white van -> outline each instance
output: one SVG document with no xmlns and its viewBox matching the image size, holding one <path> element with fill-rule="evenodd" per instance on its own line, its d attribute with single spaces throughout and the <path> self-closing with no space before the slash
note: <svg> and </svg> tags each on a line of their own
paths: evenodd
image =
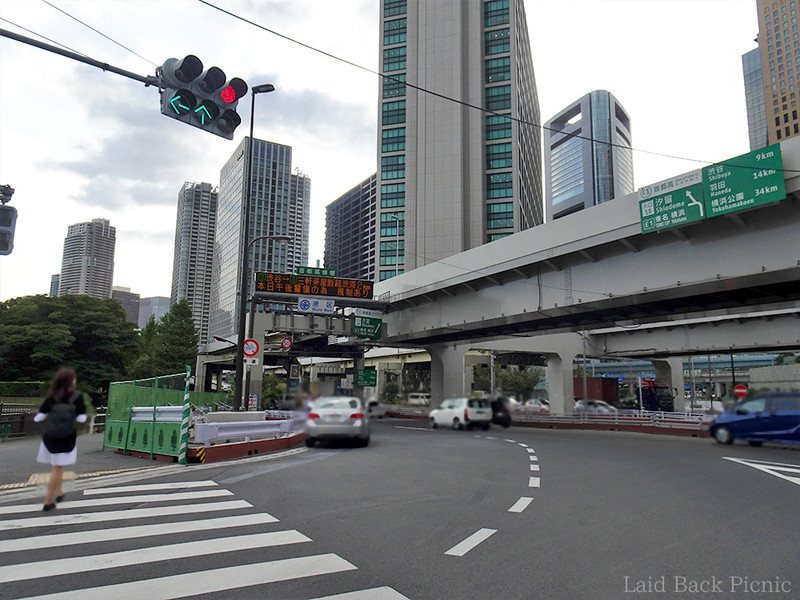
<svg viewBox="0 0 800 600">
<path fill-rule="evenodd" d="M 426 406 L 430 405 L 430 394 L 426 393 L 410 393 L 407 398 L 407 402 L 409 405 L 420 406 Z"/>
</svg>

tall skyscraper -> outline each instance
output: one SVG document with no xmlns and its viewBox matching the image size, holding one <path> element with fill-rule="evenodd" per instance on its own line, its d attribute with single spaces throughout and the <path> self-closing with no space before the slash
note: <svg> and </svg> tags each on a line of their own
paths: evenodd
<svg viewBox="0 0 800 600">
<path fill-rule="evenodd" d="M 769 145 L 800 134 L 800 117 L 798 105 L 798 88 L 800 73 L 800 44 L 797 18 L 798 0 L 757 0 L 759 31 L 758 36 L 762 75 L 764 87 L 765 114 Z"/>
<path fill-rule="evenodd" d="M 742 56 L 743 72 L 750 147 L 751 151 L 769 145 L 768 139 L 763 79 L 761 68 L 760 49 L 756 48 Z"/>
<path fill-rule="evenodd" d="M 51 279 L 49 295 L 51 297 L 57 297 L 59 288 L 60 274 L 51 274 Z"/>
<path fill-rule="evenodd" d="M 339 277 L 373 281 L 375 273 L 376 207 L 377 203 L 376 182 L 376 174 L 374 174 L 326 206 L 326 228 L 324 262 L 324 267 L 337 269 Z M 402 253 L 402 243 L 399 248 L 388 243 L 382 250 L 386 255 L 380 257 L 381 267 L 389 266 L 393 268 Z"/>
<path fill-rule="evenodd" d="M 251 294 L 253 275 L 257 271 L 294 273 L 297 266 L 307 266 L 309 236 L 310 178 L 298 172 L 293 175 L 291 167 L 292 147 L 255 139 L 254 144 L 250 207 L 249 248 L 243 248 L 243 209 L 246 193 L 249 138 L 245 138 L 221 170 L 218 198 L 217 229 L 214 251 L 209 336 L 229 337 L 236 334 L 239 308 L 238 295 L 243 257 L 247 255 L 250 286 L 246 293 Z M 292 241 L 285 243 L 265 238 L 277 235 L 292 235 Z"/>
<path fill-rule="evenodd" d="M 212 267 L 217 218 L 217 190 L 209 183 L 197 183 L 185 182 L 178 195 L 171 294 L 171 304 L 185 298 L 191 308 L 194 322 L 201 344 L 208 341 L 212 276 L 213 272 Z"/>
<path fill-rule="evenodd" d="M 98 218 L 88 222 L 70 225 L 64 243 L 58 295 L 81 294 L 102 298 L 111 298 L 114 265 L 115 243 L 115 227 L 111 226 L 109 220 Z"/>
<path fill-rule="evenodd" d="M 604 90 L 596 90 L 575 101 L 546 123 L 544 129 L 546 200 L 547 221 L 552 220 L 633 192 L 634 188 L 630 118 L 625 110 L 612 94 Z"/>
<path fill-rule="evenodd" d="M 443 3 L 424 0 L 381 0 L 380 70 L 384 77 L 380 85 L 377 188 L 379 196 L 377 249 L 374 260 L 378 281 L 543 223 L 539 110 L 523 0 L 466 0 Z M 385 260 L 401 243 L 400 270 Z M 434 93 L 427 93 L 404 85 L 408 83 Z"/>
</svg>

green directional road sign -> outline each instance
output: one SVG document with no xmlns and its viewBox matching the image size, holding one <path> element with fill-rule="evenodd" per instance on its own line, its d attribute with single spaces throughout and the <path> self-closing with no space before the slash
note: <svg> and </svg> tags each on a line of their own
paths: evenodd
<svg viewBox="0 0 800 600">
<path fill-rule="evenodd" d="M 364 387 L 367 386 L 377 386 L 377 371 L 373 369 L 364 369 L 362 370 L 356 370 L 356 385 Z"/>
<path fill-rule="evenodd" d="M 702 183 L 696 183 L 686 187 L 675 189 L 667 193 L 640 201 L 640 209 L 641 229 L 643 234 L 681 225 L 700 220 L 705 217 L 705 210 Z"/>
<path fill-rule="evenodd" d="M 703 168 L 703 181 L 708 217 L 718 216 L 741 210 L 747 209 L 785 199 L 786 195 L 780 143 L 770 146 Z"/>
<path fill-rule="evenodd" d="M 353 335 L 357 337 L 375 339 L 380 339 L 381 335 L 381 330 L 382 320 L 377 318 L 355 316 L 353 319 Z"/>
</svg>

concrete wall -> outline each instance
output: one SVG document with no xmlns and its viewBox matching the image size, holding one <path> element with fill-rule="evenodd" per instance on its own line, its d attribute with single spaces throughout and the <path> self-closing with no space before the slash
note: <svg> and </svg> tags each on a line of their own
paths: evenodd
<svg viewBox="0 0 800 600">
<path fill-rule="evenodd" d="M 800 391 L 800 363 L 796 364 L 767 367 L 754 368 L 750 370 L 750 388 L 754 390 L 765 388 L 777 391 Z"/>
</svg>

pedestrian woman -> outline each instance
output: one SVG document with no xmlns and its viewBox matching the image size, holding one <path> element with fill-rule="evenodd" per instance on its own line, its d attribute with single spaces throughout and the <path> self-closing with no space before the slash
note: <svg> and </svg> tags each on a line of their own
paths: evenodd
<svg viewBox="0 0 800 600">
<path fill-rule="evenodd" d="M 77 435 L 75 422 L 84 423 L 86 419 L 86 409 L 82 393 L 76 390 L 77 377 L 74 369 L 63 367 L 56 372 L 38 413 L 34 418 L 35 423 L 44 421 L 44 431 L 37 458 L 38 462 L 52 465 L 43 511 L 53 510 L 57 502 L 61 502 L 65 497 L 62 488 L 63 474 L 63 466 L 76 463 L 77 456 L 76 441 Z"/>
</svg>

